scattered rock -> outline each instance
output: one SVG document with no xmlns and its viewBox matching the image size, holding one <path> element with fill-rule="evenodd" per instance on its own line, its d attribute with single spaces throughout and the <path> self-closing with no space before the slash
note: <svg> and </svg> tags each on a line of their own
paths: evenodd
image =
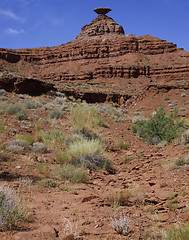
<svg viewBox="0 0 189 240">
<path fill-rule="evenodd" d="M 189 143 L 189 130 L 187 130 L 182 136 L 181 141 L 183 145 L 185 145 Z"/>
</svg>

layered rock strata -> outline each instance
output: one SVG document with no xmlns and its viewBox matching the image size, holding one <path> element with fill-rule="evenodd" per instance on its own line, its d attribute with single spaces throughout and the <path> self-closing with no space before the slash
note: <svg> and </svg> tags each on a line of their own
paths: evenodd
<svg viewBox="0 0 189 240">
<path fill-rule="evenodd" d="M 55 84 L 59 89 L 64 88 L 63 83 L 75 81 L 83 81 L 87 83 L 95 81 L 102 81 L 106 84 L 111 79 L 121 79 L 125 81 L 129 79 L 138 79 L 145 77 L 154 81 L 161 81 L 165 84 L 173 83 L 177 81 L 189 81 L 189 52 L 179 49 L 175 44 L 167 42 L 158 38 L 148 35 L 137 37 L 133 35 L 124 35 L 124 31 L 122 27 L 116 23 L 113 19 L 103 14 L 99 14 L 97 18 L 90 24 L 83 27 L 81 33 L 72 41 L 56 47 L 49 47 L 29 49 L 22 49 L 14 50 L 0 48 L 0 71 L 6 70 L 12 73 L 19 74 L 26 77 L 32 77 Z"/>
</svg>

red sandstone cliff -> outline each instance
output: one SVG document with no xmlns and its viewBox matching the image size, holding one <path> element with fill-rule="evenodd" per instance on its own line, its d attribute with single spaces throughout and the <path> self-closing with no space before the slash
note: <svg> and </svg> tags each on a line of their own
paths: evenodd
<svg viewBox="0 0 189 240">
<path fill-rule="evenodd" d="M 105 86 L 118 79 L 121 83 L 130 81 L 131 78 L 134 82 L 145 77 L 150 81 L 161 82 L 164 84 L 173 84 L 177 81 L 185 81 L 187 86 L 189 79 L 189 53 L 176 47 L 176 45 L 149 35 L 138 37 L 131 35 L 124 35 L 124 31 L 122 27 L 116 23 L 113 19 L 105 15 L 100 14 L 91 24 L 87 25 L 82 28 L 82 33 L 77 36 L 75 40 L 56 47 L 49 47 L 29 49 L 22 49 L 14 50 L 0 48 L 0 71 L 6 70 L 12 73 L 19 74 L 26 77 L 34 77 L 40 80 L 51 82 L 60 90 L 65 88 L 64 84 L 74 81 L 82 81 L 90 84 L 102 82 Z M 140 81 L 138 81 L 138 86 L 140 85 Z"/>
</svg>

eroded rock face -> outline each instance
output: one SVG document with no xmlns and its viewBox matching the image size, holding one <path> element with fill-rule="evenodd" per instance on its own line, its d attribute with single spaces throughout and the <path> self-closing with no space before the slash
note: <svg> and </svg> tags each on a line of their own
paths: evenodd
<svg viewBox="0 0 189 240">
<path fill-rule="evenodd" d="M 92 38 L 95 39 L 103 38 L 104 39 L 116 38 L 124 35 L 124 31 L 123 27 L 117 24 L 112 18 L 107 16 L 104 14 L 99 14 L 97 18 L 95 19 L 89 24 L 82 27 L 82 33 L 77 36 L 76 39 L 77 40 L 88 40 Z"/>
<path fill-rule="evenodd" d="M 4 89 L 9 92 L 13 92 L 21 94 L 28 94 L 34 96 L 41 95 L 41 94 L 49 92 L 50 90 L 54 90 L 53 84 L 46 83 L 37 79 L 15 75 L 16 74 L 9 73 L 6 71 L 0 73 L 0 88 Z"/>
<path fill-rule="evenodd" d="M 6 70 L 15 74 L 25 76 L 26 80 L 15 80 L 9 77 L 9 89 L 20 92 L 27 84 L 31 84 L 29 89 L 34 89 L 33 85 L 36 80 L 28 81 L 28 77 L 32 76 L 36 79 L 42 81 L 42 86 L 47 82 L 53 83 L 58 90 L 65 89 L 68 93 L 69 89 L 66 89 L 65 84 L 75 81 L 80 81 L 88 83 L 95 82 L 104 82 L 104 90 L 110 79 L 128 81 L 129 78 L 133 81 L 143 78 L 155 81 L 160 81 L 164 84 L 174 84 L 178 81 L 184 81 L 185 86 L 189 86 L 189 52 L 179 49 L 175 44 L 167 42 L 158 38 L 148 35 L 137 37 L 133 35 L 124 35 L 124 29 L 112 19 L 104 14 L 99 14 L 97 18 L 87 25 L 82 28 L 82 33 L 77 36 L 75 40 L 56 47 L 50 47 L 27 49 L 22 49 L 14 50 L 0 48 L 0 71 Z M 136 85 L 140 91 L 140 83 L 142 86 L 143 81 L 139 81 Z M 5 79 L 1 81 L 1 87 L 5 83 Z M 19 85 L 19 90 L 16 90 Z"/>
</svg>

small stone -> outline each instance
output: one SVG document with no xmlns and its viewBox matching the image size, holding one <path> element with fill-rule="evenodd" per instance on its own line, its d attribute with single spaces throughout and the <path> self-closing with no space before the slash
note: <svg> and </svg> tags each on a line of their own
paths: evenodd
<svg viewBox="0 0 189 240">
<path fill-rule="evenodd" d="M 0 96 L 6 96 L 6 91 L 4 89 L 0 89 Z"/>
<path fill-rule="evenodd" d="M 189 130 L 187 130 L 182 136 L 181 141 L 183 145 L 185 145 L 189 143 Z"/>
<path fill-rule="evenodd" d="M 64 237 L 63 238 L 62 240 L 75 240 L 74 235 L 72 234 L 70 234 Z"/>
<path fill-rule="evenodd" d="M 176 194 L 169 191 L 157 191 L 156 193 L 156 197 L 163 201 L 165 201 L 171 197 L 172 197 L 172 198 L 176 196 Z"/>
</svg>

